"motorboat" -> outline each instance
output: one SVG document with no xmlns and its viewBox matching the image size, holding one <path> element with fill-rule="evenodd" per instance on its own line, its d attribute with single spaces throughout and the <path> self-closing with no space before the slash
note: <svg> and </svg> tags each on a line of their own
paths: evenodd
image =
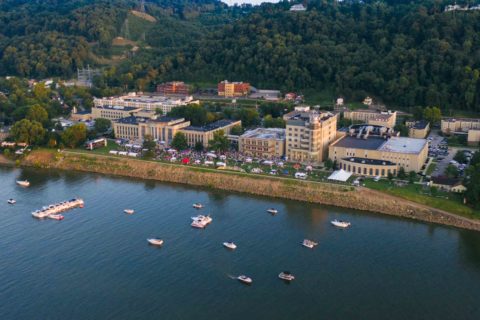
<svg viewBox="0 0 480 320">
<path fill-rule="evenodd" d="M 331 224 L 337 227 L 342 228 L 348 228 L 351 224 L 350 222 L 339 220 L 334 220 L 330 222 L 332 223 Z"/>
<path fill-rule="evenodd" d="M 273 215 L 278 213 L 278 210 L 273 208 L 270 208 L 266 211 L 269 212 L 270 214 L 274 214 Z"/>
<path fill-rule="evenodd" d="M 135 211 L 132 209 L 126 209 L 123 211 L 127 214 L 134 214 Z"/>
<path fill-rule="evenodd" d="M 21 186 L 24 187 L 28 187 L 30 186 L 30 182 L 27 180 L 17 180 L 16 183 Z"/>
<path fill-rule="evenodd" d="M 204 206 L 200 203 L 194 203 L 193 206 L 193 208 L 198 209 L 202 209 Z"/>
<path fill-rule="evenodd" d="M 304 241 L 302 243 L 303 246 L 308 248 L 312 249 L 319 244 L 315 242 L 307 239 L 304 239 Z"/>
<path fill-rule="evenodd" d="M 229 249 L 233 250 L 237 248 L 237 246 L 232 242 L 224 242 L 223 245 L 224 246 Z"/>
<path fill-rule="evenodd" d="M 48 218 L 56 220 L 63 220 L 64 218 L 64 216 L 60 214 L 51 214 L 47 216 Z"/>
<path fill-rule="evenodd" d="M 206 226 L 206 224 L 200 221 L 193 221 L 191 224 L 192 227 L 200 229 L 204 229 Z"/>
<path fill-rule="evenodd" d="M 12 199 L 8 199 L 7 202 L 8 204 L 12 204 L 12 205 L 16 203 L 16 200 Z"/>
<path fill-rule="evenodd" d="M 291 281 L 295 279 L 295 276 L 288 271 L 284 271 L 282 272 L 277 276 L 281 279 L 287 281 Z"/>
<path fill-rule="evenodd" d="M 253 280 L 251 278 L 244 275 L 241 275 L 237 277 L 237 281 L 238 280 L 243 283 L 248 284 L 252 284 Z"/>
<path fill-rule="evenodd" d="M 206 225 L 211 223 L 213 220 L 210 216 L 210 215 L 205 216 L 203 215 L 199 215 L 195 217 L 191 217 L 192 220 L 197 222 L 201 222 Z"/>
<path fill-rule="evenodd" d="M 150 238 L 146 240 L 152 245 L 158 246 L 162 246 L 164 242 L 162 239 L 154 238 Z"/>
</svg>

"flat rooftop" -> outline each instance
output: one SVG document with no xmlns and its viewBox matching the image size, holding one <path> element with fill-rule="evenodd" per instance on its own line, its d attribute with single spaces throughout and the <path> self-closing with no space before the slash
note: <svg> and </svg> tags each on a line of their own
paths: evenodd
<svg viewBox="0 0 480 320">
<path fill-rule="evenodd" d="M 412 127 L 412 128 L 417 129 L 423 130 L 424 129 L 428 126 L 429 123 L 426 121 L 422 120 L 420 121 L 416 121 Z"/>
<path fill-rule="evenodd" d="M 167 123 L 175 121 L 180 122 L 185 120 L 183 118 L 179 118 L 169 117 L 165 116 L 152 119 L 153 118 L 143 117 L 134 116 L 130 116 L 128 117 L 127 117 L 116 120 L 116 122 L 120 123 L 129 124 L 135 125 L 139 123 L 153 122 L 162 123 Z"/>
<path fill-rule="evenodd" d="M 267 140 L 272 139 L 281 140 L 285 139 L 286 132 L 285 129 L 277 128 L 258 128 L 256 129 L 247 131 L 242 135 L 241 136 L 242 138 L 261 139 Z"/>
<path fill-rule="evenodd" d="M 451 122 L 461 121 L 464 122 L 480 122 L 480 119 L 476 118 L 442 118 L 442 121 Z"/>
<path fill-rule="evenodd" d="M 374 150 L 378 150 L 386 141 L 386 139 L 379 137 L 372 136 L 367 139 L 353 137 L 349 136 L 345 136 L 345 137 L 338 141 L 335 145 L 337 147 L 352 148 L 357 149 Z"/>
<path fill-rule="evenodd" d="M 420 139 L 401 137 L 393 137 L 386 139 L 381 137 L 371 136 L 366 139 L 347 136 L 339 140 L 335 145 L 336 147 L 340 147 L 356 149 L 375 150 L 390 152 L 403 153 L 420 153 L 428 142 L 424 139 Z"/>
<path fill-rule="evenodd" d="M 103 109 L 111 110 L 126 111 L 132 111 L 140 109 L 136 107 L 119 106 L 111 105 L 105 105 L 103 106 L 95 106 L 92 108 Z"/>
<path fill-rule="evenodd" d="M 206 132 L 216 130 L 230 125 L 233 123 L 237 122 L 239 120 L 219 120 L 201 127 L 197 126 L 189 126 L 184 128 L 183 130 L 195 131 L 202 132 Z"/>
<path fill-rule="evenodd" d="M 423 149 L 427 143 L 427 139 L 419 139 L 403 137 L 392 137 L 385 142 L 378 150 L 384 151 L 404 153 L 420 153 Z"/>
</svg>

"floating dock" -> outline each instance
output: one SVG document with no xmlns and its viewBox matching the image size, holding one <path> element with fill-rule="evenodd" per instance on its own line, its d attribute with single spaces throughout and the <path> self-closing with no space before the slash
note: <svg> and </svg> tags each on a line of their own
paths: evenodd
<svg viewBox="0 0 480 320">
<path fill-rule="evenodd" d="M 42 209 L 32 212 L 32 216 L 39 219 L 50 217 L 53 219 L 62 220 L 57 218 L 62 215 L 58 214 L 76 208 L 83 208 L 84 204 L 84 200 L 77 198 L 69 200 L 43 207 Z"/>
</svg>

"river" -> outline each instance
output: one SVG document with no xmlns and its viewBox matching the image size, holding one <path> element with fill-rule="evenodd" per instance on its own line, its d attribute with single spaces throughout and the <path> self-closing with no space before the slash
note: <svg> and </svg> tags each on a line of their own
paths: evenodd
<svg viewBox="0 0 480 320">
<path fill-rule="evenodd" d="M 0 168 L 0 215 L 0 319 L 342 319 L 480 319 L 480 233 L 357 211 L 290 201 L 195 188 L 187 186 L 90 174 L 29 169 Z M 85 199 L 85 208 L 66 212 L 64 221 L 46 220 L 39 221 L 31 216 L 31 211 L 73 197 Z M 191 229 L 189 217 L 201 213 L 211 213 L 214 222 L 204 230 Z M 336 218 L 351 221 L 352 227 L 346 230 L 339 230 L 330 225 L 329 221 Z M 287 285 L 276 276 L 283 270 L 291 271 L 297 278 Z M 251 286 L 245 286 L 231 277 L 244 273 L 254 279 Z M 166 242 L 162 248 L 149 246 L 145 238 L 159 236 Z M 320 244 L 313 250 L 301 247 L 303 238 L 315 240 Z M 232 239 L 239 247 L 234 251 L 225 250 L 221 243 Z M 14 180 L 27 178 L 32 182 L 29 188 L 18 187 Z M 191 207 L 194 202 L 204 203 L 207 208 L 197 211 Z M 276 216 L 269 215 L 265 210 L 273 206 L 280 211 Z M 131 216 L 122 212 L 127 207 L 137 211 Z M 17 205 L 7 205 L 7 198 L 17 199 Z"/>
</svg>

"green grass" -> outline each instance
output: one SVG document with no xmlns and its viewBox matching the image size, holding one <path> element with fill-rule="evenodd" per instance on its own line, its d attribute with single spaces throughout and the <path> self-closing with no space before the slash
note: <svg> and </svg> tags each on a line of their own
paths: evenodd
<svg viewBox="0 0 480 320">
<path fill-rule="evenodd" d="M 437 166 L 438 165 L 434 162 L 432 162 L 429 166 L 426 171 L 426 175 L 429 176 L 433 173 Z"/>
<path fill-rule="evenodd" d="M 108 153 L 112 150 L 119 150 L 119 145 L 114 142 L 116 141 L 109 139 L 106 147 L 99 148 L 92 150 L 85 150 L 87 149 L 81 147 L 74 149 L 72 149 L 72 151 L 85 153 L 104 154 L 102 155 L 110 154 Z"/>
<path fill-rule="evenodd" d="M 394 186 L 392 181 L 383 180 L 376 182 L 367 178 L 365 182 L 366 187 L 376 190 L 418 203 L 449 212 L 455 214 L 469 218 L 478 219 L 480 218 L 480 211 L 471 208 L 463 204 L 461 196 L 455 194 L 442 192 L 438 192 L 435 196 L 429 193 L 429 190 L 420 185 L 411 184 L 401 187 Z"/>
<path fill-rule="evenodd" d="M 311 89 L 307 89 L 303 91 L 303 92 L 306 104 L 313 105 L 327 106 L 331 106 L 335 103 L 336 99 L 335 95 L 333 91 L 334 90 L 325 89 L 321 90 Z"/>
</svg>

